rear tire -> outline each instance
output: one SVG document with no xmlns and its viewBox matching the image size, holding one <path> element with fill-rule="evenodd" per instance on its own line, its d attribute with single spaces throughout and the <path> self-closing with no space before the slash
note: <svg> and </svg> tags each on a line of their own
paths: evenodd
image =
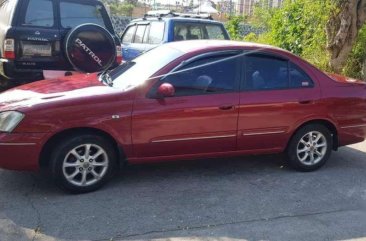
<svg viewBox="0 0 366 241">
<path fill-rule="evenodd" d="M 54 149 L 52 153 L 50 169 L 52 177 L 58 186 L 63 189 L 72 193 L 85 193 L 94 191 L 100 188 L 109 181 L 115 172 L 117 165 L 117 158 L 116 151 L 108 140 L 100 136 L 87 134 L 83 134 L 85 135 L 73 136 L 65 139 L 58 145 Z"/>
<path fill-rule="evenodd" d="M 303 127 L 296 132 L 290 141 L 290 142 L 286 151 L 288 163 L 296 170 L 305 172 L 314 171 L 322 167 L 327 161 L 331 155 L 333 143 L 332 142 L 332 134 L 329 129 L 324 126 L 320 124 L 310 124 Z"/>
</svg>

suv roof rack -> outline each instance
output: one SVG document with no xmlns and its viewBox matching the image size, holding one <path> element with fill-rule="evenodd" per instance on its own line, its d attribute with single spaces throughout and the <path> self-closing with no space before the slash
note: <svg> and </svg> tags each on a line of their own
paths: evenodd
<svg viewBox="0 0 366 241">
<path fill-rule="evenodd" d="M 184 13 L 177 13 L 171 10 L 151 10 L 153 11 L 149 11 L 145 14 L 144 15 L 143 19 L 145 19 L 148 17 L 155 17 L 159 18 L 166 17 L 178 17 L 193 18 L 204 19 L 208 19 L 212 20 L 213 19 L 211 15 L 209 14 L 202 14 Z"/>
</svg>

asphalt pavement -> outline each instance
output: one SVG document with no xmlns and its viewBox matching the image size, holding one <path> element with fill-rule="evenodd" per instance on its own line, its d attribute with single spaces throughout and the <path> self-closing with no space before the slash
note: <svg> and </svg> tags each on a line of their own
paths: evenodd
<svg viewBox="0 0 366 241">
<path fill-rule="evenodd" d="M 321 170 L 310 173 L 299 173 L 288 168 L 280 155 L 243 157 L 224 159 L 212 159 L 148 165 L 129 166 L 100 191 L 82 195 L 71 195 L 59 190 L 46 178 L 38 174 L 0 170 L 0 241 L 45 240 L 156 240 L 319 240 L 357 240 L 366 239 L 366 141 L 357 145 L 342 148 L 333 154 L 327 165 Z"/>
</svg>

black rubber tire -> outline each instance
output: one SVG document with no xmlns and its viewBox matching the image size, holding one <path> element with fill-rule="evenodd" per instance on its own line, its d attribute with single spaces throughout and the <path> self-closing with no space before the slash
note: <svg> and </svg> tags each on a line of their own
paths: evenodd
<svg viewBox="0 0 366 241">
<path fill-rule="evenodd" d="M 51 162 L 49 166 L 51 175 L 56 184 L 62 189 L 69 192 L 74 194 L 91 192 L 96 190 L 100 188 L 108 182 L 113 176 L 115 172 L 118 168 L 117 161 L 117 153 L 115 149 L 111 143 L 107 140 L 101 136 L 88 134 L 71 136 L 62 140 L 59 145 L 55 146 L 52 152 L 51 158 Z M 95 144 L 99 146 L 104 149 L 108 157 L 109 161 L 108 167 L 105 175 L 98 181 L 94 184 L 88 186 L 82 187 L 73 184 L 67 181 L 63 173 L 62 168 L 63 163 L 64 159 L 69 152 L 76 147 L 84 144 Z"/>
<path fill-rule="evenodd" d="M 287 160 L 291 167 L 298 171 L 307 172 L 314 171 L 324 166 L 330 157 L 332 150 L 333 144 L 332 133 L 328 128 L 323 125 L 319 124 L 310 124 L 303 127 L 296 131 L 296 132 L 291 139 L 286 150 Z M 299 159 L 297 155 L 297 146 L 303 136 L 312 131 L 316 131 L 323 134 L 327 142 L 327 147 L 326 152 L 321 161 L 313 165 L 306 165 L 302 163 Z"/>
</svg>

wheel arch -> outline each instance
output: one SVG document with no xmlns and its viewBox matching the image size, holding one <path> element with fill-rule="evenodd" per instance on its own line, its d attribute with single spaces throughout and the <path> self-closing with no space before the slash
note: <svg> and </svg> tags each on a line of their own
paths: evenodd
<svg viewBox="0 0 366 241">
<path fill-rule="evenodd" d="M 118 157 L 118 161 L 120 165 L 124 163 L 126 156 L 122 146 L 118 144 L 114 137 L 113 137 L 108 133 L 102 130 L 96 128 L 88 127 L 82 127 L 80 128 L 71 128 L 63 130 L 55 134 L 49 138 L 45 144 L 44 144 L 40 153 L 39 164 L 41 168 L 47 168 L 50 161 L 51 156 L 52 152 L 51 150 L 61 141 L 71 135 L 91 134 L 101 136 L 108 140 L 115 147 L 116 153 Z"/>
<path fill-rule="evenodd" d="M 314 124 L 319 124 L 324 126 L 330 130 L 332 134 L 333 148 L 331 149 L 336 150 L 338 150 L 339 144 L 339 140 L 338 131 L 336 125 L 331 121 L 327 119 L 312 119 L 314 120 L 309 120 L 304 122 L 296 127 L 293 132 L 290 138 L 287 143 L 287 147 L 298 130 L 302 128 L 307 125 Z"/>
</svg>

